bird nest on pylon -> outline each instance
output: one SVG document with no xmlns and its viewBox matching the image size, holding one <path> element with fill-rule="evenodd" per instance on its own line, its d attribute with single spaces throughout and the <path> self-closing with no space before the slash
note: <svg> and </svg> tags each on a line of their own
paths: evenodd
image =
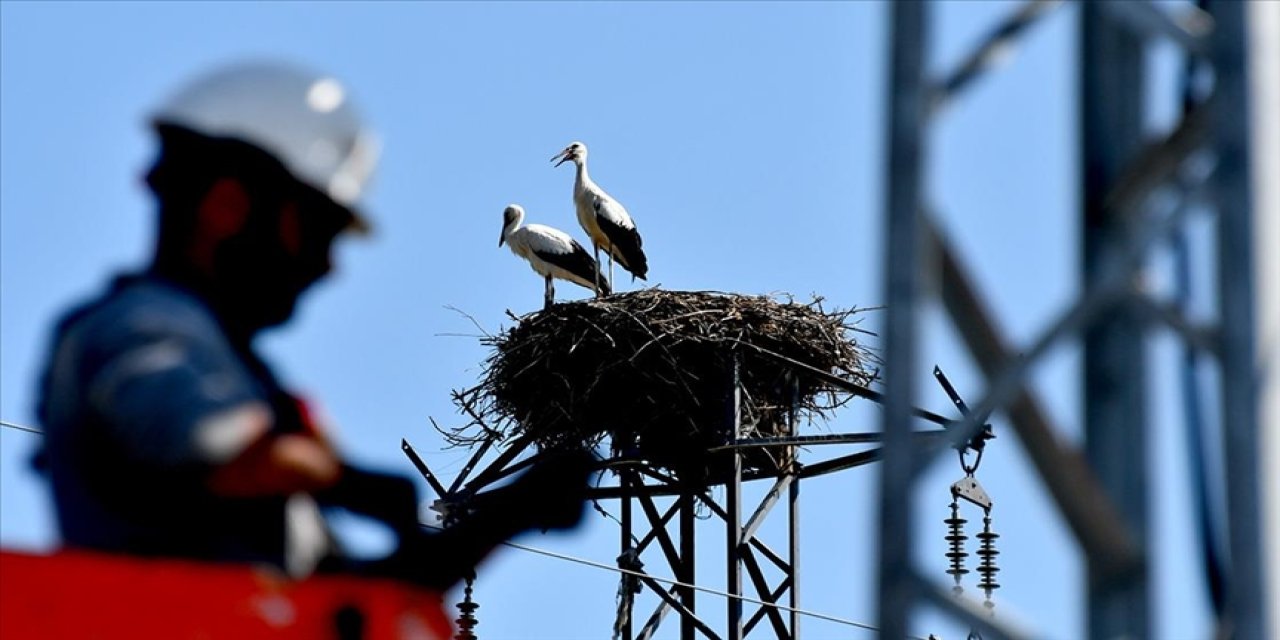
<svg viewBox="0 0 1280 640">
<path fill-rule="evenodd" d="M 724 456 L 708 452 L 731 438 L 735 362 L 737 369 L 740 437 L 788 435 L 799 421 L 820 417 L 849 401 L 851 396 L 811 373 L 785 363 L 788 358 L 864 386 L 876 378 L 876 357 L 858 340 L 861 309 L 825 310 L 820 298 L 803 305 L 788 298 L 647 289 L 602 298 L 562 303 L 518 319 L 516 326 L 482 340 L 493 347 L 478 386 L 454 393 L 455 400 L 473 422 L 448 434 L 454 443 L 470 445 L 493 437 L 505 442 L 526 435 L 541 448 L 593 447 L 610 438 L 615 452 L 671 471 L 684 480 L 708 481 Z M 744 455 L 744 469 L 776 469 L 784 462 L 765 448 Z"/>
</svg>

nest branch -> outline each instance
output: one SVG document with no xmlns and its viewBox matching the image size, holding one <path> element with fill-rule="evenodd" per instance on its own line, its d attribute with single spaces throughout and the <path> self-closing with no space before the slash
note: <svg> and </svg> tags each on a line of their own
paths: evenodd
<svg viewBox="0 0 1280 640">
<path fill-rule="evenodd" d="M 603 298 L 558 304 L 520 319 L 512 328 L 480 340 L 494 349 L 483 364 L 483 375 L 478 385 L 454 393 L 454 400 L 471 421 L 450 434 L 451 443 L 470 445 L 496 437 L 505 440 L 527 435 L 542 448 L 597 446 L 609 436 L 618 449 L 633 448 L 651 463 L 684 475 L 709 463 L 707 449 L 730 437 L 726 418 L 734 361 L 739 362 L 740 422 L 758 436 L 788 434 L 793 407 L 796 418 L 824 418 L 852 397 L 805 372 L 792 369 L 741 345 L 755 346 L 839 375 L 865 387 L 878 375 L 876 356 L 857 339 L 870 333 L 857 326 L 863 309 L 825 310 L 820 297 L 801 305 L 788 296 L 747 296 L 704 291 L 686 292 L 647 289 Z M 772 466 L 777 462 L 763 455 L 747 465 Z"/>
</svg>

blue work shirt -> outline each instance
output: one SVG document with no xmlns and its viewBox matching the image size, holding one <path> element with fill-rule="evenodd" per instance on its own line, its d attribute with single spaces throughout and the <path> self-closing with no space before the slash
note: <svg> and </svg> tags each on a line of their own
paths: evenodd
<svg viewBox="0 0 1280 640">
<path fill-rule="evenodd" d="M 57 326 L 39 392 L 39 419 L 46 432 L 44 458 L 55 501 L 58 524 L 66 545 L 113 552 L 283 564 L 285 551 L 285 497 L 233 499 L 213 495 L 205 485 L 211 469 L 234 451 L 219 451 L 197 437 L 201 425 L 211 418 L 254 402 L 271 407 L 281 392 L 264 364 L 246 349 L 235 348 L 210 308 L 192 292 L 156 276 L 120 277 L 104 295 L 66 314 Z"/>
</svg>

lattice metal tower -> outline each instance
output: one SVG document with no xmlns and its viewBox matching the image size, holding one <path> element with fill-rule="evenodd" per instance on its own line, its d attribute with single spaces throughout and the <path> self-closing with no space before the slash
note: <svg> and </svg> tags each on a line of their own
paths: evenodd
<svg viewBox="0 0 1280 640">
<path fill-rule="evenodd" d="M 1145 367 L 1147 336 L 1168 330 L 1183 343 L 1192 368 L 1198 359 L 1215 364 L 1219 373 L 1229 560 L 1205 577 L 1217 595 L 1219 627 L 1235 639 L 1267 638 L 1264 562 L 1263 512 L 1265 484 L 1259 454 L 1263 407 L 1274 407 L 1276 353 L 1260 351 L 1259 332 L 1275 334 L 1257 319 L 1274 315 L 1276 282 L 1265 282 L 1274 265 L 1275 242 L 1258 241 L 1255 232 L 1276 228 L 1253 198 L 1251 144 L 1276 144 L 1273 135 L 1258 143 L 1250 135 L 1250 64 L 1268 66 L 1274 77 L 1255 75 L 1255 88 L 1280 82 L 1276 60 L 1251 61 L 1245 53 L 1251 41 L 1245 14 L 1274 10 L 1229 0 L 1161 7 L 1139 0 L 1079 3 L 1079 95 L 1082 208 L 1081 296 L 1030 344 L 1015 350 L 1000 334 L 957 250 L 936 224 L 921 180 L 930 119 L 986 67 L 985 60 L 1055 2 L 1028 1 L 951 75 L 931 83 L 924 73 L 930 3 L 898 2 L 892 5 L 885 269 L 885 439 L 880 517 L 879 622 L 883 638 L 905 637 L 910 608 L 923 601 L 963 618 L 988 637 L 1015 637 L 1015 631 L 958 600 L 918 572 L 912 557 L 911 488 L 936 452 L 913 448 L 907 425 L 914 398 L 918 320 L 928 278 L 935 277 L 942 302 L 989 384 L 973 416 L 1003 409 L 1088 559 L 1087 627 L 1090 638 L 1150 638 L 1148 490 L 1148 420 L 1144 408 L 1153 378 Z M 1178 300 L 1159 299 L 1138 284 L 1153 248 L 1175 238 L 1190 212 L 1208 212 L 1216 222 L 1217 250 L 1209 269 L 1216 271 L 1217 318 L 1213 326 L 1202 326 L 1185 314 Z M 1062 442 L 1025 379 L 1028 371 L 1050 347 L 1070 339 L 1082 340 L 1085 449 L 1079 452 Z M 1155 141 L 1143 138 L 1145 49 L 1157 37 L 1180 44 L 1189 65 L 1184 117 L 1169 135 Z M 976 434 L 978 418 L 953 429 L 958 440 Z"/>
<path fill-rule="evenodd" d="M 800 614 L 810 613 L 799 608 L 799 530 L 800 486 L 803 480 L 867 465 L 880 459 L 882 446 L 818 459 L 813 455 L 801 456 L 799 448 L 819 449 L 824 445 L 878 445 L 884 434 L 876 432 L 799 435 L 799 412 L 794 403 L 788 414 L 789 435 L 759 437 L 747 435 L 741 410 L 743 389 L 737 360 L 726 374 L 723 423 L 703 426 L 714 430 L 721 444 L 707 450 L 708 476 L 698 479 L 681 478 L 643 459 L 632 444 L 613 434 L 611 455 L 600 463 L 602 484 L 589 489 L 587 496 L 598 502 L 617 503 L 621 551 L 616 563 L 622 575 L 614 637 L 620 640 L 642 640 L 653 637 L 672 613 L 681 639 L 741 640 L 751 634 L 793 640 L 801 637 Z M 502 453 L 478 469 L 499 438 L 485 439 L 448 488 L 442 484 L 406 440 L 401 446 L 439 496 L 445 511 L 529 466 L 537 456 L 520 458 L 534 447 L 534 440 L 526 434 L 506 444 Z M 724 558 L 726 574 L 724 590 L 699 588 L 695 583 L 699 555 L 697 529 L 699 514 L 724 526 L 724 543 L 709 551 Z M 769 351 L 757 354 L 853 396 L 883 403 L 883 394 L 854 382 Z M 940 442 L 960 420 L 915 407 L 910 412 L 913 423 L 925 422 L 941 428 L 914 430 L 909 434 L 918 442 Z M 786 522 L 779 540 L 766 540 L 760 529 L 775 511 L 785 511 Z M 756 481 L 770 483 L 757 502 L 744 499 L 743 484 Z M 710 609 L 699 606 L 698 590 L 712 591 L 725 602 Z M 965 405 L 939 369 L 933 373 L 958 408 Z M 641 611 L 634 598 L 642 593 L 657 597 L 657 607 Z M 984 431 L 970 439 L 980 450 L 988 434 Z M 458 607 L 468 615 L 475 607 L 466 601 Z M 661 572 L 651 571 L 654 564 L 665 565 Z M 767 456 L 771 463 L 760 465 L 761 456 Z M 969 440 L 958 448 L 969 451 Z M 657 576 L 671 574 L 675 582 Z"/>
</svg>

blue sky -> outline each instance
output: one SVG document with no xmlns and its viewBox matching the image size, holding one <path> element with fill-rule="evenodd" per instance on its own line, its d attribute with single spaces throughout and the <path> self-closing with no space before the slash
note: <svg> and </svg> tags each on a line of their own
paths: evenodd
<svg viewBox="0 0 1280 640">
<path fill-rule="evenodd" d="M 336 275 L 309 295 L 294 323 L 263 341 L 289 382 L 322 403 L 338 425 L 337 440 L 352 459 L 412 474 L 397 445 L 406 436 L 437 471 L 451 478 L 467 453 L 445 449 L 427 419 L 459 424 L 448 391 L 473 384 L 486 353 L 464 311 L 492 333 L 541 305 L 541 281 L 495 242 L 506 203 L 524 204 L 530 219 L 578 234 L 571 208 L 572 168 L 553 168 L 547 159 L 574 139 L 589 144 L 592 177 L 628 207 L 645 239 L 653 284 L 664 288 L 825 296 L 831 306 L 879 305 L 886 10 L 879 3 L 2 3 L 0 8 L 0 417 L 31 425 L 34 381 L 51 322 L 61 308 L 93 292 L 113 272 L 140 264 L 149 248 L 152 205 L 140 181 L 154 148 L 144 118 L 178 83 L 211 65 L 262 55 L 296 61 L 342 78 L 383 141 L 384 155 L 366 205 L 379 229 L 373 240 L 342 245 Z M 1067 7 L 1033 28 L 1014 59 L 949 110 L 931 132 L 928 192 L 1013 341 L 1026 342 L 1076 294 L 1074 10 Z M 1082 558 L 1002 417 L 979 477 L 993 498 L 1002 552 L 998 606 L 1050 639 L 1082 636 Z M 803 494 L 801 589 L 803 608 L 874 624 L 876 469 L 868 467 L 807 482 Z M 490 638 L 598 638 L 609 634 L 617 576 L 516 550 L 502 550 L 483 565 L 477 587 L 482 634 Z M 1156 498 L 1158 638 L 1203 638 L 1209 629 L 1189 541 L 1176 418 L 1155 396 L 1157 486 L 1168 485 Z M 43 550 L 57 544 L 46 491 L 25 466 L 37 436 L 0 429 L 0 545 Z M 997 1 L 936 4 L 931 70 L 948 69 L 1012 4 Z M 947 486 L 962 474 L 950 460 L 931 469 L 919 488 L 916 560 L 942 582 Z M 1068 439 L 1078 440 L 1077 353 L 1074 347 L 1058 351 L 1034 373 L 1036 385 Z M 983 385 L 939 309 L 926 314 L 920 376 L 939 363 L 962 392 L 975 401 Z M 610 564 L 618 552 L 616 525 L 594 514 L 573 534 L 523 537 L 520 542 Z M 857 403 L 817 430 L 860 431 L 878 426 L 876 408 Z M 705 522 L 700 582 L 719 587 L 718 530 Z M 957 639 L 967 631 L 923 609 L 913 630 Z M 808 637 L 874 637 L 868 632 L 806 619 Z M 1157 89 L 1169 91 L 1173 58 L 1156 50 Z M 941 411 L 947 400 L 931 383 L 922 387 L 922 404 Z M 1172 101 L 1154 101 L 1153 131 L 1168 125 Z M 703 595 L 700 610 L 722 612 L 722 600 Z M 1156 344 L 1151 358 L 1167 362 L 1170 345 Z M 358 543 L 371 548 L 376 535 L 357 529 Z M 562 297 L 584 293 L 562 284 Z"/>
</svg>

